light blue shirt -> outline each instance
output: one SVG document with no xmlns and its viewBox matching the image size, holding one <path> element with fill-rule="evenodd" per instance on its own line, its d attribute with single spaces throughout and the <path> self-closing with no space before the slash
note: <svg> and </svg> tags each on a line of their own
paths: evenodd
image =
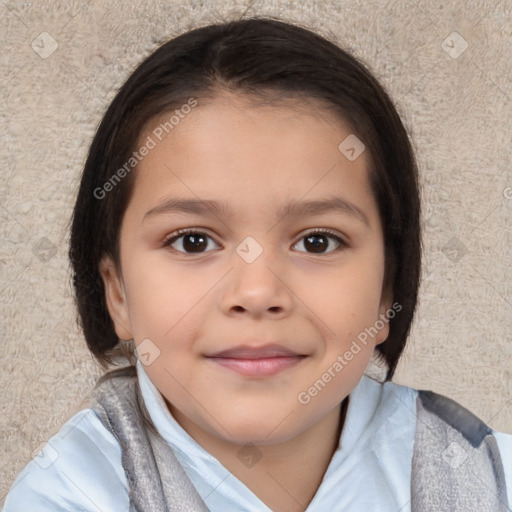
<svg viewBox="0 0 512 512">
<path fill-rule="evenodd" d="M 410 498 L 411 465 L 416 424 L 416 406 L 417 390 L 390 382 L 381 384 L 364 375 L 352 393 L 338 448 L 334 454 L 320 486 L 305 512 L 345 511 L 352 512 L 367 510 L 374 512 L 410 512 Z M 92 409 L 83 409 L 66 422 L 57 434 L 50 439 L 43 450 L 18 475 L 11 488 L 4 504 L 3 512 L 118 512 L 129 511 L 129 490 L 121 459 L 121 449 L 115 438 L 103 425 Z M 211 512 L 273 512 L 236 478 L 215 458 L 194 441 L 170 414 L 161 395 L 149 379 L 139 361 L 137 367 L 138 378 L 145 405 L 158 432 L 173 449 L 178 459 Z M 509 502 L 512 496 L 512 435 L 493 431 L 504 463 Z"/>
</svg>

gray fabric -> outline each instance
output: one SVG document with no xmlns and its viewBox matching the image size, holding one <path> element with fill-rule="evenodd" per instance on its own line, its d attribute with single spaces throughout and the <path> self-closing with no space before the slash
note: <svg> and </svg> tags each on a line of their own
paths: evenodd
<svg viewBox="0 0 512 512">
<path fill-rule="evenodd" d="M 417 403 L 417 424 L 412 464 L 411 497 L 412 512 L 434 511 L 439 512 L 509 512 L 503 466 L 497 444 L 490 428 L 469 411 L 449 398 L 427 391 L 419 391 Z"/>
<path fill-rule="evenodd" d="M 169 512 L 209 512 L 207 508 L 194 486 L 177 459 L 172 449 L 162 438 L 154 428 L 146 409 L 141 395 L 139 386 L 137 386 L 138 402 L 149 425 L 147 430 L 149 439 L 158 469 L 160 479 L 163 483 L 163 489 L 167 504 L 167 508 Z"/>
<path fill-rule="evenodd" d="M 94 409 L 107 429 L 111 431 L 119 442 L 122 452 L 122 461 L 130 489 L 130 512 L 208 512 L 207 508 L 169 446 L 159 437 L 150 420 L 141 397 L 134 366 L 109 373 L 99 380 L 91 395 Z"/>
<path fill-rule="evenodd" d="M 427 391 L 419 391 L 417 403 L 417 424 L 412 463 L 411 494 L 411 511 L 418 512 L 512 512 L 508 505 L 503 467 L 497 444 L 490 429 L 468 410 L 446 397 Z M 134 366 L 109 373 L 99 380 L 91 395 L 93 402 L 92 406 L 104 424 L 116 437 L 122 449 L 122 460 L 130 488 L 130 512 L 208 512 L 207 508 L 169 446 L 159 435 L 152 424 L 141 395 Z"/>
</svg>

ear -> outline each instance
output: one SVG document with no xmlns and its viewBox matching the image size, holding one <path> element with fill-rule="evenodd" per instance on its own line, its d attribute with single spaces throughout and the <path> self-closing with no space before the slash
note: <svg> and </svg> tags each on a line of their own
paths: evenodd
<svg viewBox="0 0 512 512">
<path fill-rule="evenodd" d="M 378 333 L 374 339 L 376 345 L 385 342 L 389 335 L 389 322 L 390 318 L 387 312 L 391 309 L 393 298 L 391 291 L 388 289 L 383 289 L 381 300 L 379 307 L 379 314 L 376 320 L 376 325 L 380 327 L 383 323 L 383 327 L 379 329 Z"/>
<path fill-rule="evenodd" d="M 129 311 L 123 283 L 118 271 L 117 267 L 110 256 L 104 256 L 100 262 L 99 267 L 99 271 L 104 284 L 106 301 L 109 312 L 114 325 L 117 336 L 122 340 L 129 340 L 134 339 L 131 330 Z"/>
</svg>

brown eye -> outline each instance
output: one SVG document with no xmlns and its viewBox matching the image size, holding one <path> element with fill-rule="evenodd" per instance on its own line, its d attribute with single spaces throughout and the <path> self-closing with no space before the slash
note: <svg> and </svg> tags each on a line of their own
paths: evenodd
<svg viewBox="0 0 512 512">
<path fill-rule="evenodd" d="M 298 244 L 302 243 L 306 251 L 299 251 L 302 252 L 307 252 L 317 254 L 322 254 L 327 252 L 331 252 L 345 246 L 344 241 L 336 235 L 328 231 L 322 231 L 318 231 L 310 232 L 302 237 Z"/>
<path fill-rule="evenodd" d="M 209 241 L 213 241 L 209 236 L 204 233 L 185 230 L 170 238 L 163 243 L 164 247 L 171 247 L 179 252 L 190 253 L 188 254 L 195 253 L 199 254 L 204 252 L 208 252 L 212 249 L 206 250 L 209 245 Z"/>
<path fill-rule="evenodd" d="M 328 238 L 324 235 L 315 234 L 305 237 L 305 247 L 312 250 L 310 252 L 318 252 L 322 253 L 328 248 L 329 242 Z"/>
</svg>

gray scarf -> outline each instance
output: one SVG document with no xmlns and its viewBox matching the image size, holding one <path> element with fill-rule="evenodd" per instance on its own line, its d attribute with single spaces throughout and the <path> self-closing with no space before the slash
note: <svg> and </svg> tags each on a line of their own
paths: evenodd
<svg viewBox="0 0 512 512">
<path fill-rule="evenodd" d="M 448 398 L 429 391 L 419 391 L 417 406 L 417 426 L 412 460 L 411 507 L 412 512 L 509 512 L 503 467 L 498 447 L 490 428 L 465 408 Z M 90 396 L 93 408 L 106 428 L 113 433 L 121 446 L 123 466 L 126 474 L 130 491 L 130 512 L 209 512 L 207 508 L 168 444 L 159 435 L 151 421 L 140 392 L 135 367 L 131 366 L 110 372 L 99 379 Z"/>
</svg>

